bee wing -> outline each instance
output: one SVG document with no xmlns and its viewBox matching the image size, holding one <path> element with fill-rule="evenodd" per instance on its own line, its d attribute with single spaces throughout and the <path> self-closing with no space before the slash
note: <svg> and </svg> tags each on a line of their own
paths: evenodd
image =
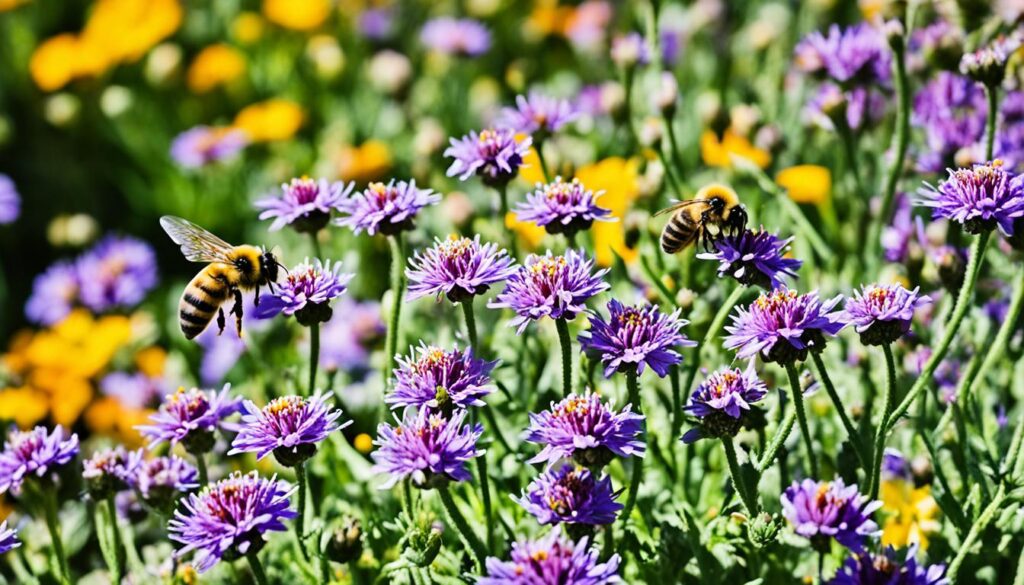
<svg viewBox="0 0 1024 585">
<path fill-rule="evenodd" d="M 229 263 L 228 252 L 234 247 L 200 226 L 181 218 L 173 216 L 162 216 L 160 220 L 160 224 L 171 239 L 180 246 L 182 252 L 187 260 L 194 262 L 217 263 Z"/>
<path fill-rule="evenodd" d="M 691 199 L 689 200 L 680 201 L 658 211 L 654 215 L 654 217 L 673 212 L 693 204 L 700 204 L 709 205 L 708 201 L 701 199 Z"/>
</svg>

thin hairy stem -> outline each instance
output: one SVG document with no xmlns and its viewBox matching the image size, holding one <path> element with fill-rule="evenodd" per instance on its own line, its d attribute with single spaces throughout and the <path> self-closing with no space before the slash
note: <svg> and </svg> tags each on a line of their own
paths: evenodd
<svg viewBox="0 0 1024 585">
<path fill-rule="evenodd" d="M 811 357 L 819 380 L 833 403 L 840 418 L 849 440 L 862 467 L 866 470 L 870 460 L 865 450 L 861 437 L 849 416 L 833 383 L 827 372 L 827 369 L 819 354 L 812 352 Z"/>
<path fill-rule="evenodd" d="M 807 454 L 811 477 L 815 478 L 819 478 L 819 465 L 813 449 L 813 437 L 811 433 L 804 406 L 802 386 L 799 379 L 799 375 L 794 364 L 791 363 L 786 365 L 786 369 L 789 379 L 796 416 L 799 423 Z"/>
<path fill-rule="evenodd" d="M 882 462 L 886 438 L 886 428 L 893 409 L 896 387 L 896 370 L 895 359 L 892 351 L 891 344 L 886 343 L 882 345 L 886 363 L 886 379 L 883 396 L 883 408 L 879 422 L 876 428 L 874 444 L 874 452 L 871 462 L 869 500 L 873 501 L 877 499 L 880 487 L 880 479 Z"/>
<path fill-rule="evenodd" d="M 392 294 L 392 307 L 389 324 L 386 335 L 386 340 L 384 370 L 384 380 L 386 385 L 390 384 L 391 372 L 393 368 L 400 335 L 400 320 L 404 289 L 404 268 L 405 260 L 404 256 L 402 236 L 400 232 L 388 238 L 391 254 L 390 286 Z"/>
<path fill-rule="evenodd" d="M 485 548 L 462 514 L 452 496 L 448 486 L 441 486 L 437 491 L 449 520 L 459 534 L 464 544 L 469 548 L 473 555 L 478 570 L 482 569 L 484 565 L 486 557 Z"/>
<path fill-rule="evenodd" d="M 568 328 L 568 323 L 563 317 L 555 320 L 561 351 L 563 386 L 563 395 L 568 396 L 573 392 L 573 367 L 571 339 Z"/>
<path fill-rule="evenodd" d="M 722 437 L 722 443 L 724 447 L 732 481 L 735 490 L 743 502 L 749 516 L 753 517 L 759 511 L 759 507 L 756 495 L 750 494 L 747 486 L 741 471 L 732 437 Z"/>
</svg>

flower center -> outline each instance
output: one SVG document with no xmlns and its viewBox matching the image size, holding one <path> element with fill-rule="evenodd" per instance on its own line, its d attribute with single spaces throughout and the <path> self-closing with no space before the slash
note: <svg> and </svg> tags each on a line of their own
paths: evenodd
<svg viewBox="0 0 1024 585">
<path fill-rule="evenodd" d="M 305 405 L 305 400 L 297 396 L 286 396 L 274 399 L 264 409 L 267 414 L 278 416 L 294 416 L 301 412 Z"/>
<path fill-rule="evenodd" d="M 755 302 L 759 309 L 775 311 L 784 307 L 797 298 L 797 292 L 790 290 L 776 290 L 770 293 L 762 293 Z"/>
<path fill-rule="evenodd" d="M 549 278 L 555 278 L 567 264 L 566 258 L 560 256 L 556 257 L 545 256 L 539 257 L 530 265 L 529 269 L 533 275 L 542 276 L 546 276 Z"/>
<path fill-rule="evenodd" d="M 315 201 L 319 193 L 319 186 L 316 181 L 304 175 L 302 178 L 292 179 L 289 188 L 289 193 L 298 203 L 303 204 L 309 203 Z"/>
<path fill-rule="evenodd" d="M 465 237 L 458 237 L 453 234 L 446 240 L 440 244 L 439 249 L 440 253 L 447 259 L 452 260 L 456 260 L 464 258 L 468 256 L 473 245 L 473 240 Z"/>
</svg>

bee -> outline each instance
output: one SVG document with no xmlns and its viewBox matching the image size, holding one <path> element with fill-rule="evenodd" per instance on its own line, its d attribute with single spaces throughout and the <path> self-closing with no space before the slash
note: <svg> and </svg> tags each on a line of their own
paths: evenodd
<svg viewBox="0 0 1024 585">
<path fill-rule="evenodd" d="M 159 221 L 166 233 L 178 245 L 188 261 L 209 263 L 187 284 L 179 303 L 179 324 L 186 339 L 192 339 L 205 330 L 216 314 L 220 334 L 224 331 L 226 320 L 222 305 L 231 297 L 235 302 L 228 313 L 235 316 L 238 334 L 241 335 L 243 314 L 242 291 L 254 290 L 254 303 L 259 306 L 259 288 L 266 285 L 273 293 L 273 283 L 277 280 L 280 264 L 273 253 L 252 245 L 233 246 L 203 228 L 184 219 L 172 216 L 162 216 Z"/>
<path fill-rule="evenodd" d="M 714 183 L 701 188 L 693 199 L 678 202 L 654 214 L 656 216 L 666 213 L 674 214 L 664 227 L 660 239 L 661 248 L 665 253 L 673 254 L 681 251 L 700 240 L 706 252 L 710 250 L 718 239 L 724 236 L 737 234 L 745 228 L 748 216 L 745 207 L 741 204 L 735 191 L 726 185 Z"/>
</svg>

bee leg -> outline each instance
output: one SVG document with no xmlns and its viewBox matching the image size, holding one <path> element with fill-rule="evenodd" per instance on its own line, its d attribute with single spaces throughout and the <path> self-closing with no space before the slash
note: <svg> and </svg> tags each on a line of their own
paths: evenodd
<svg viewBox="0 0 1024 585">
<path fill-rule="evenodd" d="M 260 294 L 260 289 L 258 286 L 255 288 L 254 297 L 254 306 L 257 307 L 259 306 Z"/>
<path fill-rule="evenodd" d="M 219 329 L 218 331 L 218 335 L 222 334 L 225 328 L 226 322 L 225 316 L 223 310 L 223 308 L 219 308 L 218 311 L 217 324 Z"/>
<path fill-rule="evenodd" d="M 241 338 L 242 328 L 243 306 L 243 300 L 241 291 L 237 289 L 233 290 L 234 299 L 234 303 L 230 312 L 235 316 L 237 333 Z"/>
</svg>

